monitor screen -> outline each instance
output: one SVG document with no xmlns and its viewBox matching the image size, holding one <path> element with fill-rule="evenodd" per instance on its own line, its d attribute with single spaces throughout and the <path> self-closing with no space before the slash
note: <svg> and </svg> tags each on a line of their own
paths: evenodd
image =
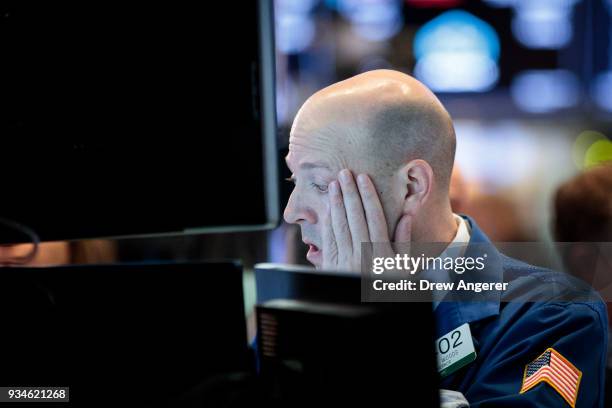
<svg viewBox="0 0 612 408">
<path fill-rule="evenodd" d="M 286 406 L 312 406 L 323 400 L 328 406 L 357 405 L 366 401 L 372 406 L 401 406 L 407 394 L 415 407 L 438 407 L 438 378 L 434 349 L 435 322 L 431 303 L 385 302 L 361 302 L 362 279 L 359 273 L 325 271 L 291 265 L 263 263 L 255 266 L 257 298 L 257 347 L 260 373 L 265 383 L 275 385 Z M 384 350 L 413 350 L 406 353 L 393 353 L 393 358 L 386 358 Z M 405 370 L 408 366 L 420 367 L 418 371 Z M 380 391 L 402 389 L 402 393 Z"/>
<path fill-rule="evenodd" d="M 278 219 L 274 105 L 273 30 L 271 2 L 266 0 L 241 4 L 222 2 L 187 2 L 87 1 L 63 0 L 59 2 L 8 1 L 0 4 L 0 34 L 3 39 L 3 88 L 0 94 L 0 129 L 3 158 L 0 162 L 0 171 L 4 179 L 0 217 L 30 227 L 44 240 L 52 240 L 262 228 L 274 226 Z M 0 238 L 5 242 L 21 241 L 22 237 L 0 227 Z"/>
<path fill-rule="evenodd" d="M 199 396 L 198 389 L 212 379 L 231 373 L 252 371 L 252 361 L 248 350 L 242 284 L 242 266 L 232 262 L 209 262 L 205 263 L 129 264 L 55 267 L 49 268 L 4 268 L 0 278 L 0 303 L 5 311 L 12 316 L 11 331 L 0 338 L 0 345 L 11 352 L 4 356 L 0 376 L 1 384 L 20 386 L 69 387 L 71 406 L 114 406 L 120 403 L 125 406 L 162 407 L 179 406 L 172 401 Z"/>
</svg>

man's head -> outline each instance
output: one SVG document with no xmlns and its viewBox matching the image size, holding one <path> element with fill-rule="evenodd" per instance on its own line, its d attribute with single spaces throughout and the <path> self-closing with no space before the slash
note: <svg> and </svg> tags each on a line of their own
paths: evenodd
<svg viewBox="0 0 612 408">
<path fill-rule="evenodd" d="M 593 243 L 612 241 L 612 163 L 598 165 L 576 176 L 559 187 L 554 198 L 553 231 L 556 241 L 565 242 L 560 248 L 567 271 L 591 284 L 597 289 L 608 287 L 612 284 L 612 257 L 608 256 L 607 260 L 603 258 L 608 252 L 606 246 L 601 246 Z"/>
<path fill-rule="evenodd" d="M 554 198 L 554 233 L 556 241 L 565 242 L 585 242 L 612 241 L 612 163 L 605 163 L 594 167 L 578 175 L 560 186 Z"/>
<path fill-rule="evenodd" d="M 304 242 L 321 248 L 321 225 L 328 206 L 327 189 L 330 182 L 337 179 L 340 169 L 350 169 L 354 175 L 365 172 L 372 178 L 381 199 L 391 238 L 401 237 L 396 228 L 403 216 L 413 216 L 412 233 L 413 240 L 435 240 L 440 237 L 436 225 L 451 216 L 448 193 L 455 150 L 455 135 L 450 117 L 437 98 L 422 84 L 410 76 L 391 70 L 378 70 L 364 73 L 332 85 L 316 93 L 307 100 L 297 114 L 291 130 L 287 160 L 295 186 L 284 213 L 285 221 L 300 224 Z M 316 265 L 318 259 L 309 259 Z"/>
</svg>

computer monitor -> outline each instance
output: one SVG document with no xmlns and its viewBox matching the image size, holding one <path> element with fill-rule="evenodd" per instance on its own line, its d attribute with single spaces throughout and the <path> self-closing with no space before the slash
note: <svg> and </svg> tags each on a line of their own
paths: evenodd
<svg viewBox="0 0 612 408">
<path fill-rule="evenodd" d="M 439 407 L 438 378 L 434 346 L 434 321 L 431 303 L 361 303 L 361 280 L 358 274 L 319 271 L 311 268 L 274 264 L 257 264 L 255 268 L 258 303 L 257 310 L 257 349 L 260 372 L 270 388 L 277 390 L 278 399 L 284 403 L 302 407 L 317 405 L 332 406 L 350 405 L 399 406 L 406 404 L 422 407 Z"/>
<path fill-rule="evenodd" d="M 253 372 L 253 360 L 248 348 L 242 286 L 242 268 L 238 263 L 223 263 L 138 264 L 36 268 L 3 268 L 0 278 L 0 303 L 5 314 L 7 327 L 0 339 L 0 347 L 3 351 L 0 367 L 0 383 L 4 386 L 70 386 L 70 404 L 60 406 L 89 407 L 93 406 L 178 407 L 187 395 L 207 381 L 231 373 Z"/>
<path fill-rule="evenodd" d="M 289 299 L 338 303 L 359 304 L 361 300 L 361 285 L 359 275 L 332 271 L 322 271 L 311 267 L 273 263 L 260 263 L 255 265 L 255 274 L 257 298 L 257 303 L 263 303 L 270 300 L 279 299 Z"/>
<path fill-rule="evenodd" d="M 0 6 L 0 33 L 3 40 L 2 69 L 3 86 L 0 95 L 0 129 L 3 158 L 0 162 L 3 190 L 0 217 L 29 227 L 44 241 L 87 238 L 258 229 L 274 227 L 279 219 L 275 108 L 273 23 L 271 0 L 240 2 L 160 2 L 63 0 L 59 2 L 4 1 Z M 14 232 L 1 223 L 0 242 L 28 241 L 23 234 Z"/>
</svg>

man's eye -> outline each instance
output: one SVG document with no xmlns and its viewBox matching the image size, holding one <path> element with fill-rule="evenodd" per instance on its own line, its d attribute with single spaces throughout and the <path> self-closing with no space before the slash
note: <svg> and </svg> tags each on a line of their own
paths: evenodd
<svg viewBox="0 0 612 408">
<path fill-rule="evenodd" d="M 328 190 L 328 186 L 326 185 L 322 185 L 314 183 L 311 183 L 311 186 L 315 188 L 318 191 L 322 193 L 326 193 Z"/>
<path fill-rule="evenodd" d="M 288 177 L 284 179 L 286 180 L 285 181 L 289 182 L 295 185 L 296 183 L 296 181 L 294 177 Z"/>
</svg>

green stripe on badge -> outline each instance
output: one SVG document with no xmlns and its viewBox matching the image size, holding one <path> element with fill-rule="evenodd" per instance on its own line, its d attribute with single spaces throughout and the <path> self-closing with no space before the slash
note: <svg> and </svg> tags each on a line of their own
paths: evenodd
<svg viewBox="0 0 612 408">
<path fill-rule="evenodd" d="M 472 352 L 452 364 L 440 372 L 440 377 L 443 378 L 453 373 L 468 364 L 472 362 L 476 359 L 476 352 Z"/>
</svg>

